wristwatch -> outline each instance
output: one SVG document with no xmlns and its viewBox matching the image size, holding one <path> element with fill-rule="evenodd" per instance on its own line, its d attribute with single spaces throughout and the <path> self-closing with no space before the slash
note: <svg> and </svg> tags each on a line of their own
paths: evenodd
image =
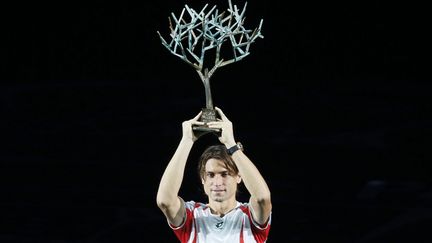
<svg viewBox="0 0 432 243">
<path fill-rule="evenodd" d="M 244 150 L 243 145 L 239 142 L 237 142 L 237 144 L 227 149 L 227 153 L 230 155 L 231 155 L 238 150 L 244 151 L 242 150 Z"/>
</svg>

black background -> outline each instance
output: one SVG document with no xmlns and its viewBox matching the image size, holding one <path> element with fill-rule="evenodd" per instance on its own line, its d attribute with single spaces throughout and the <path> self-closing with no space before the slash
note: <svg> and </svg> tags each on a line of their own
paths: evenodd
<svg viewBox="0 0 432 243">
<path fill-rule="evenodd" d="M 431 127 L 430 41 L 427 7 L 412 3 L 388 3 L 383 1 L 339 3 L 319 2 L 248 1 L 245 26 L 251 30 L 263 19 L 263 39 L 258 39 L 251 47 L 251 55 L 241 61 L 219 69 L 212 78 L 213 101 L 233 122 L 237 140 L 243 143 L 246 153 L 262 172 L 272 192 L 273 218 L 269 242 L 432 242 L 428 229 L 432 226 L 431 158 L 430 151 Z M 168 17 L 171 11 L 178 15 L 185 4 L 196 9 L 202 8 L 204 1 L 130 2 L 59 3 L 3 6 L 1 10 L 1 73 L 0 106 L 1 118 L 0 179 L 0 242 L 176 242 L 175 238 L 154 202 L 159 180 L 181 137 L 181 122 L 196 115 L 205 104 L 204 90 L 198 75 L 192 68 L 168 52 L 160 43 L 156 31 L 168 36 Z M 215 136 L 207 135 L 196 143 L 191 154 L 180 195 L 187 200 L 205 200 L 195 170 L 198 154 L 208 145 L 219 142 Z M 220 10 L 228 8 L 226 1 L 212 1 Z M 248 200 L 244 187 L 240 200 Z M 234 1 L 241 8 L 244 2 Z"/>
</svg>

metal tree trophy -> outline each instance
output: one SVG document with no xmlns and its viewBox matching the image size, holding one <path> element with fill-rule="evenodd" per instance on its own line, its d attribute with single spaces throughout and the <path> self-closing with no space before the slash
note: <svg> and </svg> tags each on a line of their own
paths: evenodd
<svg viewBox="0 0 432 243">
<path fill-rule="evenodd" d="M 199 120 L 206 123 L 217 120 L 216 110 L 214 109 L 210 86 L 210 78 L 218 68 L 241 60 L 250 54 L 249 47 L 258 37 L 263 38 L 260 32 L 263 21 L 261 18 L 259 26 L 252 31 L 247 29 L 243 26 L 245 18 L 246 2 L 241 12 L 239 10 L 236 5 L 232 5 L 231 0 L 229 0 L 228 15 L 225 12 L 219 13 L 215 6 L 206 12 L 208 4 L 206 4 L 199 13 L 186 5 L 178 17 L 171 13 L 172 18 L 174 22 L 169 17 L 170 39 L 169 43 L 162 36 L 158 30 L 157 32 L 164 46 L 173 54 L 194 68 L 199 75 L 204 85 L 206 101 L 206 108 L 202 108 L 202 114 Z M 209 132 L 219 133 L 219 130 L 211 129 L 205 126 L 193 126 L 195 134 L 203 134 Z M 225 43 L 230 43 L 231 55 L 226 61 L 221 56 L 221 48 Z M 204 66 L 205 55 L 211 51 L 214 58 L 214 63 L 207 61 L 205 62 L 214 65 L 210 69 Z"/>
</svg>

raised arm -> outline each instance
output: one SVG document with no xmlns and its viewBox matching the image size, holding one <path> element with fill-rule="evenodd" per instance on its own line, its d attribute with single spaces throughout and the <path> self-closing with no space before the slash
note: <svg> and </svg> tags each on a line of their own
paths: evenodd
<svg viewBox="0 0 432 243">
<path fill-rule="evenodd" d="M 232 158 L 238 168 L 241 177 L 245 185 L 251 196 L 250 201 L 253 213 L 253 217 L 256 222 L 260 224 L 266 223 L 270 216 L 271 210 L 272 208 L 270 192 L 266 182 L 257 168 L 253 163 L 241 150 L 238 150 L 232 154 Z M 222 132 L 219 138 L 220 142 L 224 144 L 228 149 L 236 144 L 233 133 L 233 127 L 231 122 L 219 108 L 215 107 L 222 119 L 220 122 L 211 122 L 207 125 L 212 128 L 221 128 Z"/>
<path fill-rule="evenodd" d="M 183 221 L 185 214 L 185 209 L 183 201 L 177 196 L 182 183 L 186 162 L 192 147 L 197 138 L 194 134 L 192 129 L 192 125 L 197 124 L 201 124 L 203 123 L 198 121 L 201 114 L 200 112 L 197 116 L 192 119 L 182 123 L 182 129 L 183 131 L 182 138 L 175 152 L 167 166 L 161 179 L 157 195 L 157 204 L 171 224 L 178 227 Z"/>
</svg>

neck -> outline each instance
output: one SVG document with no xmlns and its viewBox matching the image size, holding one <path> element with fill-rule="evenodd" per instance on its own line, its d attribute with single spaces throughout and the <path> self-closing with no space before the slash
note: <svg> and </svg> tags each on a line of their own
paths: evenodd
<svg viewBox="0 0 432 243">
<path fill-rule="evenodd" d="M 233 199 L 221 202 L 214 201 L 210 200 L 208 205 L 212 213 L 222 217 L 223 216 L 236 207 L 237 203 L 237 202 L 234 197 Z"/>
</svg>

